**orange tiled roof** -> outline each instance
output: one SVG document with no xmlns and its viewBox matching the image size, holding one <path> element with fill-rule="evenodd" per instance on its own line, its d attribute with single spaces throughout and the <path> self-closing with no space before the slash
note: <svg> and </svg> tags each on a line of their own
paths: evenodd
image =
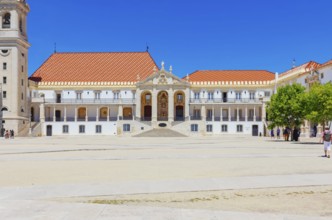
<svg viewBox="0 0 332 220">
<path fill-rule="evenodd" d="M 320 65 L 319 63 L 312 61 L 310 61 L 301 65 L 286 71 L 280 74 L 279 76 L 283 76 L 287 75 L 291 73 L 293 73 L 301 69 L 302 68 L 304 68 L 306 72 L 310 71 L 310 70 L 318 68 Z"/>
<path fill-rule="evenodd" d="M 318 67 L 324 67 L 332 64 L 332 59 L 322 64 L 320 64 L 322 65 Z"/>
<path fill-rule="evenodd" d="M 191 82 L 206 81 L 269 81 L 275 79 L 275 77 L 274 73 L 268 71 L 262 70 L 199 70 L 189 75 L 189 81 Z M 184 79 L 186 78 L 185 76 Z"/>
<path fill-rule="evenodd" d="M 44 63 L 30 78 L 31 80 L 39 82 L 119 82 L 137 82 L 137 76 L 138 74 L 141 80 L 153 74 L 153 69 L 154 67 L 158 68 L 156 64 L 148 52 L 115 52 L 103 53 L 99 52 L 93 53 L 77 53 L 53 53 Z"/>
</svg>

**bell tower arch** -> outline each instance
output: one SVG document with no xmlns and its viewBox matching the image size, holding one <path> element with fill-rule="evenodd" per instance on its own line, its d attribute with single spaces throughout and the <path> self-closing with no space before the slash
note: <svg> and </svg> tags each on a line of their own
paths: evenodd
<svg viewBox="0 0 332 220">
<path fill-rule="evenodd" d="M 1 128 L 5 128 L 7 130 L 14 130 L 15 135 L 26 135 L 28 131 L 29 125 L 30 109 L 28 83 L 28 50 L 30 46 L 28 42 L 27 33 L 27 16 L 30 10 L 29 6 L 25 0 L 0 0 L 0 33 L 0 87 L 1 92 L 0 97 L 0 107 L 6 106 L 6 111 L 2 111 L 0 117 L 1 117 L 0 124 Z"/>
</svg>

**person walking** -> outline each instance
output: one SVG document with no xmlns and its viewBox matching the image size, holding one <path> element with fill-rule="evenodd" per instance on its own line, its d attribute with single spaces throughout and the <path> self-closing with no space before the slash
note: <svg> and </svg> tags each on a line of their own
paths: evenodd
<svg viewBox="0 0 332 220">
<path fill-rule="evenodd" d="M 325 153 L 323 157 L 331 158 L 330 157 L 331 145 L 332 135 L 330 129 L 329 131 L 329 127 L 325 127 L 325 129 L 323 133 L 322 134 L 322 141 L 324 144 L 324 153 Z"/>
<path fill-rule="evenodd" d="M 277 131 L 277 139 L 280 139 L 280 128 L 278 126 Z"/>
<path fill-rule="evenodd" d="M 274 139 L 274 129 L 272 128 L 270 133 L 271 135 L 271 139 Z"/>
</svg>

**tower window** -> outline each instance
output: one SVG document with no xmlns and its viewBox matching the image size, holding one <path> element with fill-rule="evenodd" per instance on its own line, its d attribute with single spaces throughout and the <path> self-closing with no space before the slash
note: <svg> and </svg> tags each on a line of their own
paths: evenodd
<svg viewBox="0 0 332 220">
<path fill-rule="evenodd" d="M 11 15 L 10 13 L 6 13 L 3 17 L 2 24 L 2 28 L 10 28 L 11 20 Z"/>
<path fill-rule="evenodd" d="M 24 66 L 23 65 L 21 66 L 22 72 L 24 72 Z"/>
<path fill-rule="evenodd" d="M 25 99 L 24 98 L 24 94 L 22 92 L 21 94 L 21 100 Z"/>
<path fill-rule="evenodd" d="M 3 77 L 3 84 L 7 84 L 7 77 Z"/>
<path fill-rule="evenodd" d="M 21 85 L 24 86 L 24 81 L 25 80 L 21 79 Z"/>
<path fill-rule="evenodd" d="M 23 24 L 22 19 L 20 19 L 19 24 L 19 28 L 21 33 L 23 33 Z"/>
<path fill-rule="evenodd" d="M 3 70 L 7 70 L 7 63 L 5 61 L 3 64 Z"/>
<path fill-rule="evenodd" d="M 5 91 L 3 91 L 3 98 L 7 98 L 7 92 Z"/>
</svg>

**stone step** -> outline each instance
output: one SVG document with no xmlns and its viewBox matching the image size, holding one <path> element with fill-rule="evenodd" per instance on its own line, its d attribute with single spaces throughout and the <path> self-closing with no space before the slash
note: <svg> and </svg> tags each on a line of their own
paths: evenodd
<svg viewBox="0 0 332 220">
<path fill-rule="evenodd" d="M 136 137 L 188 137 L 185 135 L 180 133 L 167 128 L 157 128 L 149 131 L 144 132 L 140 134 L 133 136 Z"/>
</svg>

